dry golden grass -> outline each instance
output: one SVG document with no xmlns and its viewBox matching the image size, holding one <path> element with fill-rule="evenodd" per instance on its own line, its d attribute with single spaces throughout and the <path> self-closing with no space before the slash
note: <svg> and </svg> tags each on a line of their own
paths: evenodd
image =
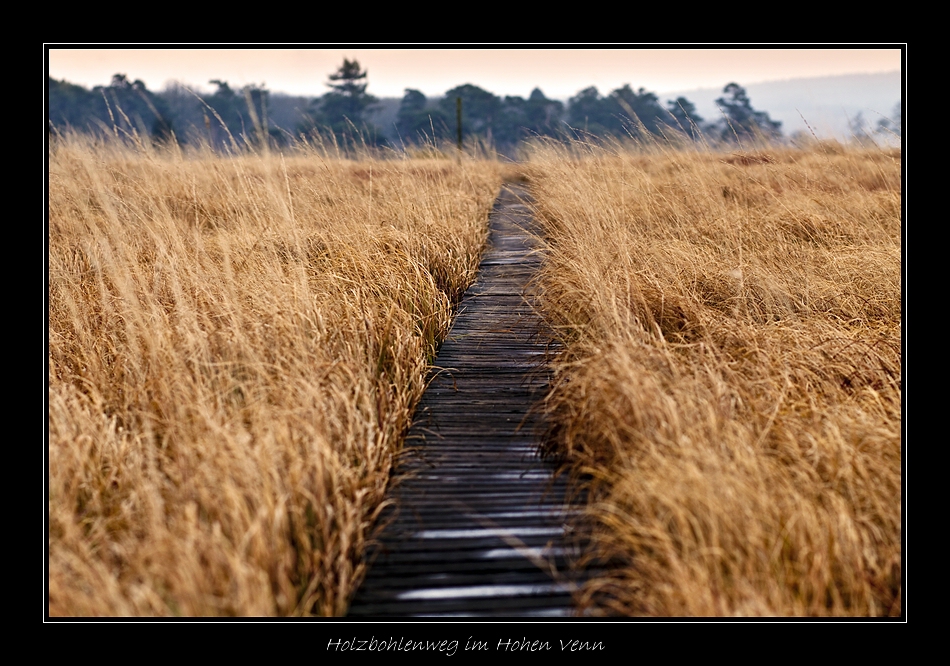
<svg viewBox="0 0 950 666">
<path fill-rule="evenodd" d="M 576 145 L 570 148 L 537 147 L 527 169 L 549 244 L 541 286 L 544 310 L 566 344 L 546 406 L 551 419 L 550 446 L 567 455 L 574 472 L 588 474 L 593 491 L 589 512 L 597 554 L 616 563 L 612 573 L 591 582 L 584 595 L 593 612 L 657 616 L 877 616 L 901 614 L 901 151 L 821 146 L 728 154 L 656 148 L 600 149 Z"/>
<path fill-rule="evenodd" d="M 219 157 L 211 154 L 103 145 L 75 137 L 54 140 L 49 153 L 49 614 L 55 616 L 341 615 L 362 572 L 358 561 L 382 498 L 391 464 L 424 383 L 427 364 L 448 327 L 453 303 L 474 276 L 490 209 L 501 182 L 496 163 L 438 158 L 349 161 L 313 151 L 282 155 Z"/>
</svg>

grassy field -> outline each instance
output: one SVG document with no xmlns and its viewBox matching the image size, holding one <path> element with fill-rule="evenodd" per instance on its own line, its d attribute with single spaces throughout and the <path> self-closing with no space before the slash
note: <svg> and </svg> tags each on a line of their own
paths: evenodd
<svg viewBox="0 0 950 666">
<path fill-rule="evenodd" d="M 549 243 L 541 287 L 544 311 L 567 348 L 556 364 L 556 382 L 544 406 L 551 419 L 548 447 L 566 456 L 574 473 L 588 477 L 593 493 L 587 512 L 597 555 L 616 564 L 612 574 L 593 580 L 582 598 L 592 613 L 657 616 L 881 616 L 901 613 L 901 150 L 828 144 L 732 153 L 699 152 L 652 146 L 597 148 L 578 143 L 572 146 L 538 146 L 526 168 Z"/>
<path fill-rule="evenodd" d="M 49 151 L 49 613 L 53 616 L 267 616 L 342 615 L 362 573 L 359 561 L 434 350 L 450 324 L 453 304 L 474 277 L 492 203 L 509 168 L 495 161 L 428 156 L 348 159 L 317 148 L 231 157 L 65 137 L 52 140 Z M 577 144 L 535 146 L 521 166 L 547 236 L 544 270 L 538 279 L 542 311 L 564 344 L 544 408 L 550 418 L 546 444 L 592 492 L 586 516 L 596 555 L 616 566 L 584 589 L 579 601 L 593 614 L 664 616 L 882 616 L 902 613 L 901 492 L 901 152 L 896 149 L 819 144 L 742 152 Z"/>
<path fill-rule="evenodd" d="M 359 558 L 380 505 L 393 458 L 422 391 L 427 365 L 450 322 L 453 304 L 473 278 L 487 231 L 486 220 L 502 180 L 497 162 L 432 158 L 348 160 L 319 150 L 228 157 L 144 146 L 133 148 L 69 137 L 52 140 L 49 152 L 49 327 L 48 418 L 49 612 L 51 616 L 248 616 L 341 615 L 361 574 Z"/>
</svg>

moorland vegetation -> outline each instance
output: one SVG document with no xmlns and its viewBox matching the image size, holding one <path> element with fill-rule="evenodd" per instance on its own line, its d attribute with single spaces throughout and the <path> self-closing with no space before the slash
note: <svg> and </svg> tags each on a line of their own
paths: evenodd
<svg viewBox="0 0 950 666">
<path fill-rule="evenodd" d="M 594 556 L 614 565 L 585 590 L 582 601 L 595 613 L 658 616 L 882 616 L 902 614 L 902 431 L 901 150 L 816 142 L 795 148 L 761 145 L 741 151 L 674 149 L 669 144 L 537 146 L 526 168 L 547 241 L 545 265 L 539 281 L 542 308 L 564 346 L 544 409 L 549 417 L 548 445 L 591 490 L 587 516 Z"/>
<path fill-rule="evenodd" d="M 591 493 L 583 523 L 597 559 L 612 563 L 577 599 L 592 614 L 667 616 L 877 616 L 902 614 L 902 454 L 901 148 L 868 142 L 779 144 L 766 131 L 707 137 L 697 124 L 616 139 L 538 140 L 525 147 L 519 165 L 431 143 L 423 149 L 357 151 L 314 136 L 284 146 L 237 139 L 218 117 L 225 140 L 182 145 L 116 122 L 107 135 L 55 132 L 49 141 L 48 256 L 48 575 L 50 616 L 342 615 L 363 571 L 363 555 L 404 433 L 458 299 L 475 275 L 489 211 L 505 177 L 517 171 L 529 187 L 545 236 L 539 307 L 561 342 L 552 389 L 540 407 L 549 418 L 544 447 Z"/>
<path fill-rule="evenodd" d="M 360 557 L 385 492 L 392 461 L 424 385 L 427 368 L 450 323 L 454 305 L 474 275 L 501 177 L 497 162 L 425 156 L 414 159 L 347 159 L 301 145 L 292 156 L 265 152 L 225 156 L 210 151 L 96 140 L 75 134 L 53 140 L 49 147 L 48 324 L 48 575 L 50 616 L 341 615 L 362 573 Z"/>
</svg>

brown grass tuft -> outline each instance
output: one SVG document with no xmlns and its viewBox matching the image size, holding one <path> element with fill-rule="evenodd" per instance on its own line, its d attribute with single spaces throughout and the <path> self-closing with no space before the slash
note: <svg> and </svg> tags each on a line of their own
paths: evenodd
<svg viewBox="0 0 950 666">
<path fill-rule="evenodd" d="M 453 304 L 474 276 L 500 179 L 493 163 L 439 158 L 348 161 L 313 150 L 281 155 L 219 157 L 213 154 L 101 145 L 76 137 L 54 141 L 49 156 L 49 614 L 55 616 L 341 615 L 362 574 L 360 557 L 383 498 L 392 461 L 422 389 L 427 367 L 451 320 Z"/>
<path fill-rule="evenodd" d="M 591 612 L 660 616 L 876 616 L 901 614 L 901 173 L 899 152 L 849 147 L 792 149 L 728 156 L 678 150 L 614 151 L 538 146 L 528 168 L 538 213 L 548 233 L 546 264 L 539 282 L 545 312 L 566 345 L 545 407 L 552 422 L 549 447 L 566 454 L 574 470 L 592 479 L 589 513 L 597 556 L 617 565 L 585 590 Z"/>
</svg>

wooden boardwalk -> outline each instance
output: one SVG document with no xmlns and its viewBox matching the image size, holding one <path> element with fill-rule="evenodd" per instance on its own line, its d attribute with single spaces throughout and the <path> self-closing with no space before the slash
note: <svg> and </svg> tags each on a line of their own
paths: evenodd
<svg viewBox="0 0 950 666">
<path fill-rule="evenodd" d="M 528 285 L 540 262 L 530 232 L 532 221 L 521 190 L 509 186 L 500 196 L 490 219 L 491 232 L 477 280 L 466 293 L 454 325 L 437 358 L 438 369 L 419 406 L 397 474 L 407 474 L 392 488 L 393 509 L 385 516 L 389 523 L 381 535 L 366 579 L 351 604 L 350 617 L 437 616 L 572 616 L 572 586 L 568 563 L 576 548 L 567 523 L 571 515 L 565 501 L 566 482 L 553 477 L 553 465 L 538 458 L 537 415 L 530 410 L 542 396 L 548 378 L 544 363 L 547 347 L 541 321 L 532 309 Z"/>
</svg>

